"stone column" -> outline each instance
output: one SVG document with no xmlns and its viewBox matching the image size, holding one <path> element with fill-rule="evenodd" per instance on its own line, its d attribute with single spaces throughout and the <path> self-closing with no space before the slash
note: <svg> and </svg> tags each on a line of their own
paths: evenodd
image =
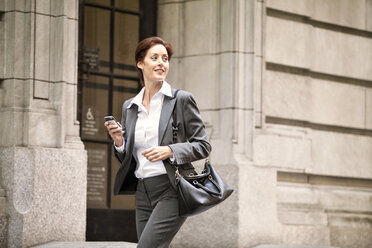
<svg viewBox="0 0 372 248">
<path fill-rule="evenodd" d="M 76 119 L 78 32 L 78 0 L 3 0 L 0 6 L 3 13 L 1 25 L 2 40 L 0 38 L 0 81 L 0 162 L 2 173 L 2 185 L 5 189 L 7 201 L 7 211 L 9 216 L 8 231 L 8 247 L 26 247 L 54 240 L 85 240 L 86 206 L 86 169 L 87 163 L 86 152 L 79 136 L 79 124 Z"/>
<path fill-rule="evenodd" d="M 198 1 L 179 1 L 159 0 L 158 23 L 159 35 L 173 44 L 175 49 L 170 68 L 169 81 L 173 86 L 192 92 L 196 99 L 206 125 L 212 145 L 211 161 L 218 171 L 235 189 L 233 195 L 225 202 L 203 214 L 188 219 L 173 243 L 175 247 L 247 247 L 262 243 L 278 243 L 280 239 L 280 224 L 277 219 L 276 206 L 276 169 L 255 166 L 253 160 L 253 139 L 255 127 L 261 125 L 261 86 L 263 61 L 262 56 L 262 21 L 263 3 L 259 1 L 233 0 L 229 1 L 204 0 Z"/>
</svg>

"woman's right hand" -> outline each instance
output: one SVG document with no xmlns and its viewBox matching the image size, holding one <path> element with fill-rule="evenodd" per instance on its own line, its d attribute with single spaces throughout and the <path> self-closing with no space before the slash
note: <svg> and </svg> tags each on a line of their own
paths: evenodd
<svg viewBox="0 0 372 248">
<path fill-rule="evenodd" d="M 106 127 L 109 133 L 109 134 L 114 141 L 116 147 L 121 147 L 123 144 L 123 137 L 124 131 L 118 125 L 114 124 L 110 124 L 109 122 L 105 122 L 104 124 Z"/>
</svg>

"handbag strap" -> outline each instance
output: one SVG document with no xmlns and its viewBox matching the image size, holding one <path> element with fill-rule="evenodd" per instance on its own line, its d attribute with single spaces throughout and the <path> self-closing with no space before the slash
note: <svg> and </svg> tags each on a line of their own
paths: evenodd
<svg viewBox="0 0 372 248">
<path fill-rule="evenodd" d="M 177 94 L 179 90 L 177 89 L 174 96 L 176 98 L 174 107 L 173 111 L 172 115 L 173 114 L 172 132 L 173 136 L 173 144 L 177 143 L 177 131 L 178 133 L 180 123 L 177 120 L 177 115 L 176 110 L 177 106 Z M 208 156 L 205 161 L 207 162 L 205 163 L 209 163 L 209 161 Z M 205 172 L 200 175 L 203 177 Z M 177 166 L 175 166 L 177 170 L 178 172 L 178 170 Z M 209 175 L 209 172 L 208 173 Z"/>
<path fill-rule="evenodd" d="M 180 123 L 178 123 L 177 118 L 176 107 L 177 109 L 177 94 L 179 90 L 177 89 L 174 94 L 175 99 L 175 103 L 173 111 L 173 121 L 172 126 L 173 142 L 174 144 L 177 143 L 177 131 L 178 133 Z"/>
</svg>

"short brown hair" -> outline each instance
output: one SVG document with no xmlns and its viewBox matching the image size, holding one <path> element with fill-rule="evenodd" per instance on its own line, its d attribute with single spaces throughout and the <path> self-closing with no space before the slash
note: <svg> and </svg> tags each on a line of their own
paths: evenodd
<svg viewBox="0 0 372 248">
<path fill-rule="evenodd" d="M 143 40 L 138 44 L 135 52 L 135 56 L 136 68 L 138 72 L 141 81 L 141 85 L 144 86 L 144 79 L 142 69 L 138 68 L 137 63 L 143 61 L 146 54 L 149 49 L 155 45 L 159 44 L 163 45 L 166 49 L 168 54 L 168 60 L 170 61 L 171 58 L 173 53 L 172 45 L 159 37 L 150 37 Z"/>
</svg>

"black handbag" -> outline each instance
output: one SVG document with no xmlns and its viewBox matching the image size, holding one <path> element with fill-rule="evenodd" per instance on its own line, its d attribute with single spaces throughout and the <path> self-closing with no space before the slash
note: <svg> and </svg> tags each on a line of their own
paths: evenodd
<svg viewBox="0 0 372 248">
<path fill-rule="evenodd" d="M 176 165 L 175 178 L 175 183 L 178 189 L 179 207 L 179 215 L 185 217 L 195 215 L 205 211 L 215 206 L 223 201 L 231 195 L 234 189 L 226 183 L 219 175 L 207 159 L 205 162 L 204 168 L 201 174 L 185 176 L 180 174 L 177 166 Z M 173 123 L 172 127 L 173 131 L 173 143 L 177 143 L 177 135 L 179 124 L 177 121 L 176 105 L 173 111 Z M 177 94 L 176 90 L 175 97 Z"/>
</svg>

